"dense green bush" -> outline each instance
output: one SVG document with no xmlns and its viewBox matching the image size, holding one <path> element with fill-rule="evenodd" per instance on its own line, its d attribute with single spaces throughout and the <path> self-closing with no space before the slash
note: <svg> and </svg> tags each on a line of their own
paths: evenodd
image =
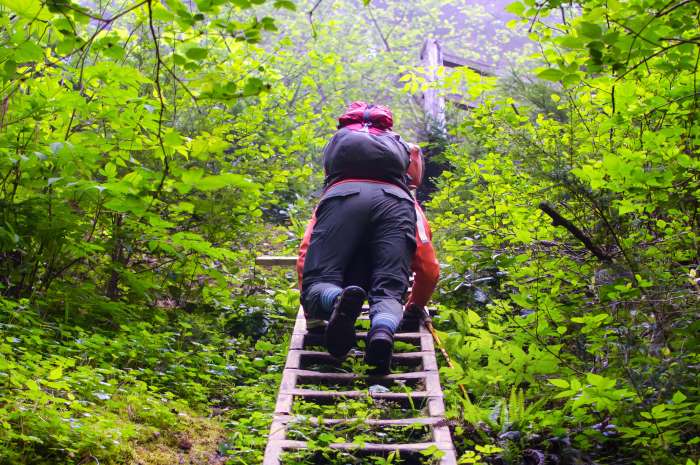
<svg viewBox="0 0 700 465">
<path fill-rule="evenodd" d="M 517 76 L 501 88 L 491 79 L 468 73 L 467 77 L 484 102 L 453 127 L 455 141 L 447 155 L 452 168 L 439 179 L 440 190 L 429 206 L 438 213 L 434 223 L 447 271 L 442 287 L 443 327 L 449 332 L 448 345 L 459 364 L 457 370 L 444 370 L 445 377 L 467 384 L 473 399 L 454 400 L 472 427 L 460 428 L 456 435 L 466 447 L 473 443 L 492 444 L 503 450 L 495 455 L 504 463 L 520 463 L 539 454 L 564 463 L 696 463 L 700 450 L 697 372 L 698 354 L 698 250 L 700 174 L 698 112 L 698 6 L 690 2 L 583 2 L 571 11 L 559 2 L 523 2 L 508 7 L 532 25 L 533 37 L 541 42 L 539 82 L 524 86 Z M 543 212 L 542 201 L 574 226 L 569 229 Z M 554 25 L 547 13 L 556 11 L 566 22 Z M 516 392 L 524 392 L 524 400 L 512 401 Z"/>
</svg>

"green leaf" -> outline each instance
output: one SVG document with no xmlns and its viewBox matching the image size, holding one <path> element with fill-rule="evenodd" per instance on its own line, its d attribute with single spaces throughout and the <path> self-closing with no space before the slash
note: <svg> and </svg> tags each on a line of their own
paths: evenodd
<svg viewBox="0 0 700 465">
<path fill-rule="evenodd" d="M 548 382 L 553 385 L 561 388 L 568 389 L 570 385 L 566 380 L 560 379 L 555 379 L 548 379 Z"/>
<path fill-rule="evenodd" d="M 549 68 L 537 74 L 538 78 L 551 81 L 559 81 L 563 76 L 562 71 L 556 68 Z"/>
<path fill-rule="evenodd" d="M 186 56 L 192 60 L 199 61 L 203 60 L 207 57 L 208 53 L 208 49 L 199 47 L 192 47 L 185 52 Z"/>
<path fill-rule="evenodd" d="M 63 372 L 61 367 L 56 367 L 50 371 L 48 376 L 47 379 L 51 380 L 55 380 L 59 379 L 63 376 Z"/>
<path fill-rule="evenodd" d="M 517 16 L 522 16 L 525 10 L 525 5 L 519 2 L 515 2 L 506 6 L 505 11 L 506 11 L 513 14 Z"/>
<path fill-rule="evenodd" d="M 17 64 L 15 60 L 13 59 L 8 59 L 3 65 L 3 73 L 5 77 L 9 79 L 13 78 L 16 74 L 16 70 Z"/>
<path fill-rule="evenodd" d="M 161 4 L 160 2 L 154 2 L 152 6 L 152 15 L 154 20 L 162 21 L 166 22 L 168 21 L 172 21 L 175 19 L 175 15 Z"/>
<path fill-rule="evenodd" d="M 243 96 L 251 96 L 259 94 L 263 86 L 263 82 L 260 78 L 252 77 L 246 81 L 243 91 Z"/>
<path fill-rule="evenodd" d="M 562 82 L 565 86 L 572 86 L 580 82 L 580 76 L 576 73 L 569 73 L 571 74 L 567 74 L 563 77 Z"/>
<path fill-rule="evenodd" d="M 221 189 L 225 187 L 244 187 L 250 184 L 243 176 L 232 173 L 224 173 L 224 174 L 209 176 L 203 178 L 198 182 L 196 186 L 199 190 L 206 191 L 212 191 Z"/>
<path fill-rule="evenodd" d="M 32 20 L 38 19 L 44 21 L 49 20 L 54 16 L 44 7 L 43 2 L 36 0 L 0 0 L 0 4 L 17 13 L 25 18 Z"/>
<path fill-rule="evenodd" d="M 25 382 L 26 387 L 30 390 L 33 391 L 37 391 L 40 389 L 38 384 L 35 380 L 31 379 Z"/>
<path fill-rule="evenodd" d="M 597 24 L 592 23 L 588 22 L 582 22 L 579 24 L 579 28 L 582 34 L 588 37 L 593 38 L 600 38 L 602 35 L 602 28 Z"/>
<path fill-rule="evenodd" d="M 295 11 L 297 10 L 296 5 L 293 1 L 287 0 L 275 0 L 274 5 L 272 5 L 276 8 L 282 8 L 287 9 L 291 11 Z"/>
<path fill-rule="evenodd" d="M 20 62 L 37 61 L 43 58 L 43 50 L 36 44 L 32 42 L 26 41 L 18 47 L 15 53 L 15 60 Z"/>
</svg>

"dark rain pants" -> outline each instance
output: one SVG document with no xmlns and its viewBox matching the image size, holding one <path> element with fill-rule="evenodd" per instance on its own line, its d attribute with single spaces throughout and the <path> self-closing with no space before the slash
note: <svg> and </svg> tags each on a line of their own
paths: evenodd
<svg viewBox="0 0 700 465">
<path fill-rule="evenodd" d="M 415 237 L 416 214 L 411 196 L 400 187 L 388 184 L 354 181 L 334 185 L 324 194 L 316 211 L 316 220 L 304 264 L 301 301 L 310 318 L 328 319 L 330 310 L 327 305 L 322 305 L 321 296 L 326 289 L 354 285 L 362 286 L 368 293 L 372 326 L 386 326 L 394 332 L 402 317 L 402 300 L 408 285 L 411 261 L 416 248 Z"/>
</svg>

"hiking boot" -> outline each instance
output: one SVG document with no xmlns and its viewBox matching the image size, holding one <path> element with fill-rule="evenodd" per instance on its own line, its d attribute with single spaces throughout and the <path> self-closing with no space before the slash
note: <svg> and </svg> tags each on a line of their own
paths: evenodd
<svg viewBox="0 0 700 465">
<path fill-rule="evenodd" d="M 354 328 L 355 322 L 360 314 L 366 295 L 365 291 L 361 287 L 355 286 L 347 286 L 337 298 L 334 304 L 333 310 L 327 326 L 325 338 L 327 350 L 333 356 L 337 358 L 344 358 L 350 350 L 355 344 L 356 337 Z"/>
<path fill-rule="evenodd" d="M 370 373 L 376 375 L 387 375 L 390 371 L 390 366 L 393 349 L 393 334 L 389 329 L 382 327 L 370 329 L 367 339 L 365 359 L 366 363 L 375 367 Z"/>
</svg>

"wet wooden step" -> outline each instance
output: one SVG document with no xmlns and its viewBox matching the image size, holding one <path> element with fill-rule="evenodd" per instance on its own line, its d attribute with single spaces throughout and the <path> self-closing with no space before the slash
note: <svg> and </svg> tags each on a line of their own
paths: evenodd
<svg viewBox="0 0 700 465">
<path fill-rule="evenodd" d="M 361 380 L 369 383 L 374 382 L 413 380 L 425 379 L 435 373 L 422 371 L 402 373 L 393 373 L 386 375 L 368 375 L 352 373 L 321 372 L 319 371 L 299 369 L 289 369 L 290 372 L 296 374 L 298 383 L 303 383 L 309 380 L 337 382 L 351 382 Z"/>
<path fill-rule="evenodd" d="M 415 425 L 446 426 L 447 422 L 442 417 L 421 417 L 393 419 L 366 419 L 350 418 L 346 419 L 326 418 L 309 417 L 296 415 L 282 415 L 276 416 L 276 420 L 288 423 L 298 422 L 314 424 L 331 425 L 356 424 L 360 422 L 372 426 L 410 426 Z"/>
<path fill-rule="evenodd" d="M 376 399 L 395 401 L 404 403 L 414 401 L 421 401 L 431 397 L 439 397 L 442 393 L 433 391 L 388 392 L 375 392 L 368 390 L 334 391 L 328 390 L 328 391 L 294 388 L 296 389 L 281 390 L 279 394 L 283 394 L 300 397 L 307 399 L 314 399 L 320 401 L 341 398 L 360 398 L 369 397 Z"/>
<path fill-rule="evenodd" d="M 343 450 L 354 451 L 361 450 L 370 453 L 383 453 L 396 451 L 412 453 L 418 453 L 432 447 L 436 447 L 440 449 L 451 447 L 451 443 L 425 442 L 421 443 L 393 444 L 361 443 L 341 443 L 331 444 L 327 447 L 338 450 Z M 282 440 L 276 441 L 276 445 L 284 450 L 297 449 L 304 449 L 308 447 L 308 443 L 305 441 Z"/>
<path fill-rule="evenodd" d="M 306 350 L 290 350 L 288 354 L 286 368 L 303 369 L 313 364 L 325 364 L 331 366 L 340 366 L 342 362 L 326 352 Z M 415 352 L 393 353 L 391 363 L 393 371 L 402 367 L 421 367 L 420 371 L 429 371 L 433 372 L 438 370 L 434 352 L 426 351 Z M 360 351 L 356 351 L 349 354 L 349 358 L 354 358 L 356 359 L 364 357 L 364 352 Z"/>
</svg>

